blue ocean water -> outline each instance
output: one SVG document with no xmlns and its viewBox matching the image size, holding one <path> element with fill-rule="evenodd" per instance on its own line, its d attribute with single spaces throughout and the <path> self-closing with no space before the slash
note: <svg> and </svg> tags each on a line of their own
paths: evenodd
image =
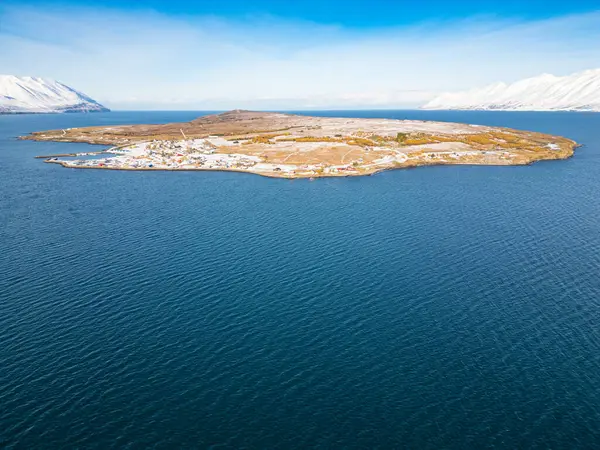
<svg viewBox="0 0 600 450">
<path fill-rule="evenodd" d="M 390 111 L 319 112 L 326 115 L 427 119 L 498 125 L 561 134 L 584 144 L 572 159 L 520 167 L 446 166 L 384 172 L 371 177 L 306 180 L 270 179 L 248 174 L 217 172 L 130 172 L 67 169 L 32 159 L 35 155 L 87 149 L 85 144 L 18 142 L 14 137 L 37 130 L 93 125 L 179 121 L 198 117 L 194 112 L 118 112 L 98 114 L 0 116 L 0 448 L 259 448 L 599 448 L 600 436 L 600 114 Z"/>
</svg>

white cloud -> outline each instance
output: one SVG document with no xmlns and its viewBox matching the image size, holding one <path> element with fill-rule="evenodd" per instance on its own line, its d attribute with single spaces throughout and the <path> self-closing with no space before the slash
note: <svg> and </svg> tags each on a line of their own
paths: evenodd
<svg viewBox="0 0 600 450">
<path fill-rule="evenodd" d="M 231 21 L 215 17 L 166 16 L 150 11 L 127 12 L 103 9 L 30 8 L 14 5 L 0 7 L 0 73 L 43 76 L 58 79 L 113 107 L 160 109 L 296 108 L 407 107 L 418 105 L 441 91 L 469 88 L 500 80 L 509 81 L 546 72 L 559 75 L 600 66 L 600 12 L 530 22 L 477 18 L 451 23 L 423 23 L 409 28 L 360 30 L 302 22 L 291 22 L 269 17 L 251 17 L 244 21 Z"/>
</svg>

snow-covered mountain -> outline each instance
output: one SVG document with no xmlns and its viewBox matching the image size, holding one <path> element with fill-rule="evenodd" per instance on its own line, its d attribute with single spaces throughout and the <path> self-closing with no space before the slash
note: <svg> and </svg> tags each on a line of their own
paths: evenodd
<svg viewBox="0 0 600 450">
<path fill-rule="evenodd" d="M 87 96 L 59 82 L 48 79 L 33 77 L 18 77 L 10 75 L 0 75 L 0 114 L 5 113 L 54 113 L 77 112 L 90 112 L 109 111 L 108 109 Z"/>
<path fill-rule="evenodd" d="M 577 73 L 562 77 L 546 74 L 537 77 L 521 80 L 511 84 L 497 83 L 482 88 L 478 88 L 467 91 L 442 94 L 424 105 L 423 109 L 497 110 L 550 111 L 560 110 L 569 111 L 600 111 L 600 68 Z"/>
</svg>

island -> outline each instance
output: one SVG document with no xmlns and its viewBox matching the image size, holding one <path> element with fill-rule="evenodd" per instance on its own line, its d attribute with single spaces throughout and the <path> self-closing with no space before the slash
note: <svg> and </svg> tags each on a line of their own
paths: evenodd
<svg viewBox="0 0 600 450">
<path fill-rule="evenodd" d="M 572 156 L 577 143 L 567 138 L 534 132 L 494 127 L 430 121 L 328 117 L 314 117 L 292 114 L 235 110 L 226 113 L 204 116 L 189 122 L 153 125 L 100 126 L 36 132 L 21 138 L 42 141 L 76 142 L 105 145 L 111 148 L 98 152 L 40 156 L 45 162 L 59 164 L 68 168 L 128 170 L 213 170 L 246 172 L 270 177 L 305 178 L 370 175 L 384 170 L 443 164 L 496 165 L 523 165 L 542 160 L 564 159 Z"/>
</svg>

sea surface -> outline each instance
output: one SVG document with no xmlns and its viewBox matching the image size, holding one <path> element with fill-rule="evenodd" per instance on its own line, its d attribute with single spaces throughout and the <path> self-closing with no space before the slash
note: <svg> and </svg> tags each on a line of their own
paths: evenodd
<svg viewBox="0 0 600 450">
<path fill-rule="evenodd" d="M 0 116 L 0 449 L 194 449 L 327 449 L 600 448 L 600 114 L 550 113 L 383 111 L 319 112 L 325 115 L 443 120 L 512 127 L 564 135 L 583 144 L 572 159 L 515 167 L 446 166 L 390 171 L 369 177 L 304 180 L 271 179 L 249 174 L 218 172 L 141 172 L 68 169 L 33 159 L 34 155 L 102 149 L 85 144 L 20 142 L 14 138 L 32 131 L 82 126 L 191 120 L 204 112 L 121 112 L 90 114 Z"/>
</svg>

